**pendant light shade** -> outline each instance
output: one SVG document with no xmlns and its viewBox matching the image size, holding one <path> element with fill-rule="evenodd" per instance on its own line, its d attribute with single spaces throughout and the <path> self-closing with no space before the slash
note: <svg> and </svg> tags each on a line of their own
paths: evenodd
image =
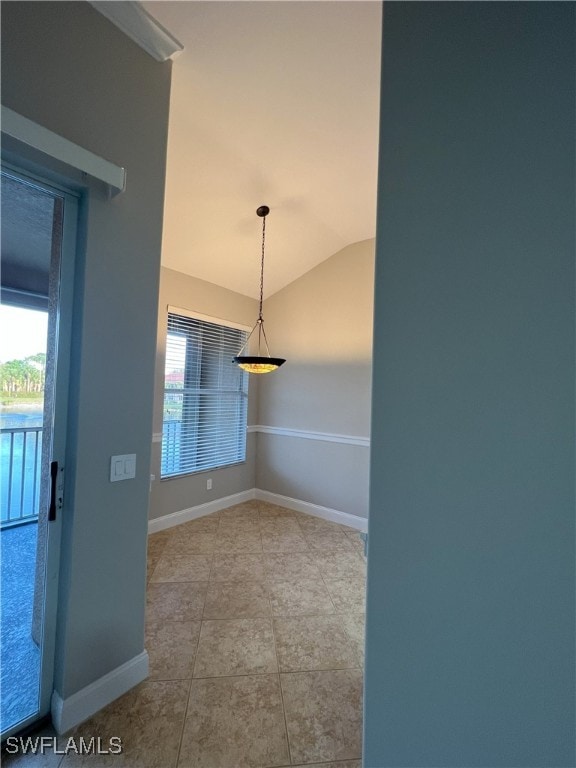
<svg viewBox="0 0 576 768">
<path fill-rule="evenodd" d="M 234 359 L 238 366 L 249 373 L 258 374 L 269 373 L 278 369 L 287 360 L 271 356 L 264 328 L 264 322 L 262 313 L 263 299 L 263 286 L 266 218 L 270 210 L 268 206 L 261 206 L 256 211 L 257 215 L 263 219 L 262 226 L 262 239 L 261 264 L 259 314 L 257 320 L 240 352 Z M 246 349 L 250 350 L 250 343 L 252 339 L 255 354 L 243 354 Z M 263 355 L 263 345 L 267 353 Z"/>
</svg>

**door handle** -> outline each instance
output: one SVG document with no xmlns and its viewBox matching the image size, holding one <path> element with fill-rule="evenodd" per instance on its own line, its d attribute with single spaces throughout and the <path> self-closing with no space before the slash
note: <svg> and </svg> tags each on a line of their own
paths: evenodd
<svg viewBox="0 0 576 768">
<path fill-rule="evenodd" d="M 56 504 L 57 488 L 58 466 L 58 461 L 52 461 L 50 465 L 51 487 L 49 511 L 48 512 L 48 521 L 56 521 Z"/>
</svg>

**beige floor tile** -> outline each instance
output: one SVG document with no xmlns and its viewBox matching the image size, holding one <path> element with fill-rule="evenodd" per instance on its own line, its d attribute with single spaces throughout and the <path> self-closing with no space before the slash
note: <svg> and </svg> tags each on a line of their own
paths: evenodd
<svg viewBox="0 0 576 768">
<path fill-rule="evenodd" d="M 359 657 L 354 643 L 342 625 L 341 616 L 307 616 L 306 617 L 274 618 L 274 632 L 279 665 L 282 672 L 291 672 L 309 670 L 328 670 L 359 667 Z"/>
<path fill-rule="evenodd" d="M 301 535 L 301 530 L 299 525 L 293 517 L 288 517 L 278 516 L 276 517 L 262 517 L 259 524 L 260 530 L 263 534 L 292 534 Z"/>
<path fill-rule="evenodd" d="M 270 673 L 278 672 L 271 619 L 203 620 L 194 671 L 194 678 Z"/>
<path fill-rule="evenodd" d="M 362 665 L 364 664 L 365 644 L 365 613 L 352 613 L 341 615 L 342 625 L 353 642 Z"/>
<path fill-rule="evenodd" d="M 359 552 L 365 561 L 364 546 L 364 542 L 360 536 L 360 532 L 356 531 L 349 532 L 345 530 L 345 533 L 354 549 Z"/>
<path fill-rule="evenodd" d="M 258 582 L 209 582 L 203 617 L 205 619 L 260 618 L 270 618 L 270 603 L 265 586 Z"/>
<path fill-rule="evenodd" d="M 227 552 L 262 553 L 262 544 L 260 532 L 257 530 L 246 531 L 248 530 L 240 531 L 226 530 L 222 531 L 219 529 L 214 545 L 214 552 Z"/>
<path fill-rule="evenodd" d="M 169 536 L 171 528 L 167 528 L 148 534 L 148 543 L 155 542 L 159 541 L 165 537 Z"/>
<path fill-rule="evenodd" d="M 278 531 L 274 532 L 264 532 L 261 534 L 262 542 L 262 550 L 265 552 L 293 552 L 308 551 L 309 547 L 304 537 L 298 532 L 285 532 Z"/>
<path fill-rule="evenodd" d="M 182 741 L 178 768 L 258 768 L 290 765 L 290 758 L 287 744 L 280 689 L 277 675 L 249 676 L 193 680 Z"/>
<path fill-rule="evenodd" d="M 207 581 L 209 577 L 212 559 L 212 555 L 204 554 L 191 554 L 173 553 L 169 552 L 161 556 L 155 568 L 150 580 L 152 582 L 175 582 L 198 581 Z"/>
<path fill-rule="evenodd" d="M 322 531 L 304 534 L 306 541 L 311 549 L 316 550 L 351 549 L 352 545 L 346 534 L 339 530 Z"/>
<path fill-rule="evenodd" d="M 366 572 L 366 564 L 356 551 L 342 550 L 330 550 L 315 552 L 314 561 L 323 577 L 335 579 L 344 578 L 351 578 L 364 579 Z"/>
<path fill-rule="evenodd" d="M 122 754 L 96 755 L 78 755 L 70 754 L 64 757 L 61 764 L 62 768 L 113 768 L 176 768 L 179 746 L 186 710 L 190 681 L 157 681 L 142 683 L 74 730 L 73 735 L 78 738 L 83 735 L 86 740 L 93 736 L 100 736 L 104 745 L 113 735 L 122 739 Z"/>
<path fill-rule="evenodd" d="M 346 534 L 353 534 L 358 535 L 360 531 L 358 530 L 360 529 L 350 526 L 348 526 L 344 524 L 338 524 L 338 527 L 340 531 Z"/>
<path fill-rule="evenodd" d="M 221 515 L 227 512 L 241 510 L 258 509 L 260 504 L 259 500 L 254 498 L 238 503 L 220 511 Z"/>
<path fill-rule="evenodd" d="M 219 517 L 221 521 L 241 520 L 257 522 L 259 515 L 258 509 L 259 509 L 257 501 L 249 501 L 225 509 L 220 511 Z"/>
<path fill-rule="evenodd" d="M 263 556 L 259 554 L 227 553 L 216 553 L 214 557 L 210 574 L 210 581 L 263 581 L 265 578 L 265 573 L 263 561 Z"/>
<path fill-rule="evenodd" d="M 218 530 L 218 534 L 235 533 L 245 533 L 249 534 L 254 533 L 259 533 L 260 529 L 260 523 L 259 518 L 256 512 L 251 512 L 251 517 L 229 518 L 224 517 L 220 519 Z"/>
<path fill-rule="evenodd" d="M 162 554 L 209 554 L 213 553 L 216 536 L 214 532 L 198 531 L 184 536 L 177 533 L 172 534 L 169 538 L 165 548 Z"/>
<path fill-rule="evenodd" d="M 149 535 L 147 545 L 148 557 L 156 558 L 161 555 L 167 543 L 169 537 L 167 533 L 163 532 Z"/>
<path fill-rule="evenodd" d="M 268 584 L 268 589 L 272 610 L 272 615 L 277 617 L 331 614 L 335 613 L 335 609 L 328 592 L 322 580 L 306 579 L 291 581 L 279 581 Z"/>
<path fill-rule="evenodd" d="M 346 760 L 347 761 L 342 761 L 325 763 L 317 764 L 319 763 L 313 764 L 309 763 L 305 765 L 302 764 L 298 766 L 292 766 L 292 768 L 362 768 L 360 760 L 354 760 L 350 761 Z"/>
<path fill-rule="evenodd" d="M 44 754 L 23 753 L 19 751 L 13 754 L 2 754 L 1 762 L 2 768 L 60 768 L 63 757 L 61 753 L 54 752 L 51 748 L 46 747 Z M 62 747 L 56 747 L 56 749 L 62 749 Z"/>
<path fill-rule="evenodd" d="M 356 687 L 361 683 L 361 670 L 349 669 L 363 664 L 365 560 L 362 541 L 355 530 L 274 505 L 253 501 L 201 518 L 149 537 L 149 591 L 147 615 L 147 645 L 152 679 L 167 681 L 195 677 L 191 684 L 200 697 L 192 695 L 179 768 L 226 768 L 290 766 L 280 701 L 272 722 L 273 744 L 268 743 L 266 726 L 259 726 L 259 717 L 270 715 L 268 688 L 262 694 L 262 685 L 245 681 L 278 680 L 276 655 L 279 661 L 294 761 L 310 768 L 360 768 L 359 724 L 361 719 L 361 701 Z M 114 762 L 114 767 L 148 768 L 129 750 L 128 762 Z M 187 584 L 162 580 L 187 577 L 197 579 Z M 198 704 L 199 698 L 214 705 L 206 709 Z M 193 595 L 177 591 L 182 587 L 192 587 Z M 206 585 L 206 563 L 213 562 Z M 251 727 L 258 737 L 250 737 Z"/>
<path fill-rule="evenodd" d="M 148 622 L 183 621 L 190 621 L 202 618 L 202 614 L 207 586 L 207 582 L 187 582 L 185 583 L 149 583 L 147 592 L 146 618 Z"/>
<path fill-rule="evenodd" d="M 352 578 L 346 578 L 334 579 L 324 578 L 325 584 L 338 612 L 363 612 L 365 609 L 365 593 L 366 591 L 364 579 Z"/>
<path fill-rule="evenodd" d="M 164 680 L 187 679 L 192 677 L 201 624 L 201 621 L 193 621 L 179 622 L 167 621 L 156 623 L 148 623 L 146 630 L 146 647 L 149 657 L 149 680 Z"/>
<path fill-rule="evenodd" d="M 160 555 L 152 556 L 149 555 L 147 559 L 147 570 L 146 579 L 148 584 L 151 581 L 154 571 L 160 559 Z"/>
<path fill-rule="evenodd" d="M 151 580 L 154 571 L 167 544 L 169 537 L 168 533 L 164 531 L 158 533 L 149 535 L 147 543 L 147 583 Z"/>
<path fill-rule="evenodd" d="M 219 518 L 209 515 L 192 520 L 169 529 L 170 536 L 175 536 L 184 537 L 202 532 L 207 533 L 215 533 L 219 523 Z"/>
<path fill-rule="evenodd" d="M 341 531 L 341 525 L 337 523 L 309 515 L 301 515 L 298 519 L 298 523 L 304 533 L 308 534 L 313 533 L 321 533 L 334 531 L 339 532 Z"/>
<path fill-rule="evenodd" d="M 292 510 L 276 505 L 270 504 L 266 502 L 259 502 L 258 509 L 259 507 L 259 515 L 261 520 L 275 518 L 288 518 L 295 519 L 295 514 Z"/>
<path fill-rule="evenodd" d="M 338 670 L 290 673 L 280 674 L 292 762 L 303 763 L 357 759 L 361 758 L 362 704 L 362 672 L 358 670 Z"/>
<path fill-rule="evenodd" d="M 315 555 L 307 551 L 305 552 L 275 553 L 264 553 L 263 560 L 267 578 L 271 581 L 291 580 L 305 578 L 319 579 L 321 573 L 315 564 Z"/>
</svg>

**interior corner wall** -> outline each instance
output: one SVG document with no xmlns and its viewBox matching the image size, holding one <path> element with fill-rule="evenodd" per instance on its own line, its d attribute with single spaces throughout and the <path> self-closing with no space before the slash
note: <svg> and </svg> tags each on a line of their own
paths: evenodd
<svg viewBox="0 0 576 768">
<path fill-rule="evenodd" d="M 127 169 L 127 191 L 110 200 L 101 185 L 91 185 L 83 202 L 83 238 L 77 254 L 66 473 L 67 487 L 63 516 L 55 680 L 56 690 L 64 700 L 143 653 L 147 524 L 154 368 L 171 64 L 156 62 L 85 2 L 11 2 L 2 4 L 2 104 L 73 142 Z M 136 453 L 136 479 L 115 483 L 109 481 L 111 455 Z"/>
<path fill-rule="evenodd" d="M 576 766 L 575 744 L 574 357 L 575 64 L 573 3 L 403 3 L 384 4 L 380 160 L 376 267 L 370 520 L 369 524 L 364 765 L 368 768 L 529 768 Z"/>
<path fill-rule="evenodd" d="M 174 306 L 251 327 L 257 317 L 258 305 L 256 300 L 216 285 L 167 268 L 161 268 L 157 338 L 157 354 L 155 375 L 154 434 L 162 435 L 165 354 L 166 350 L 167 306 Z M 151 486 L 150 519 L 158 518 L 241 492 L 253 489 L 255 485 L 255 454 L 256 434 L 250 431 L 247 435 L 246 458 L 245 463 L 206 472 L 160 480 L 161 442 L 153 442 L 151 473 L 156 477 Z M 258 380 L 254 376 L 249 378 L 248 425 L 255 424 L 257 406 Z M 212 478 L 212 490 L 207 490 L 207 477 Z"/>
<path fill-rule="evenodd" d="M 256 484 L 259 489 L 366 518 L 368 510 L 368 483 L 374 268 L 374 239 L 350 245 L 326 260 L 264 302 L 264 319 L 272 354 L 284 357 L 288 360 L 277 372 L 261 377 L 259 384 Z"/>
</svg>

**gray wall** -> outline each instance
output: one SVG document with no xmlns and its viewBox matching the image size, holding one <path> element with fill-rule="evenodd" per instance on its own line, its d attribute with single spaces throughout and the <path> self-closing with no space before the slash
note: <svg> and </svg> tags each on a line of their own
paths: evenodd
<svg viewBox="0 0 576 768">
<path fill-rule="evenodd" d="M 574 4 L 562 3 L 411 3 L 386 4 L 384 23 L 380 180 L 378 214 L 368 585 L 365 723 L 365 765 L 371 768 L 548 766 L 574 768 L 574 744 L 574 102 Z"/>
<path fill-rule="evenodd" d="M 59 134 L 128 169 L 127 192 L 109 202 L 99 186 L 92 188 L 83 216 L 84 244 L 78 254 L 73 347 L 67 471 L 69 490 L 64 516 L 57 645 L 56 689 L 64 699 L 143 651 L 147 518 L 158 290 L 171 64 L 155 62 L 85 2 L 2 3 L 2 103 Z M 137 475 L 134 480 L 111 484 L 108 479 L 111 454 L 137 453 Z"/>
<path fill-rule="evenodd" d="M 258 422 L 262 426 L 369 439 L 374 270 L 374 240 L 366 240 L 346 247 L 265 301 L 264 318 L 272 354 L 287 358 L 287 362 L 278 372 L 262 377 L 259 383 Z M 256 482 L 258 488 L 366 518 L 368 509 L 368 482 L 369 448 L 366 444 L 355 444 L 264 433 L 258 435 Z"/>
<path fill-rule="evenodd" d="M 163 267 L 161 272 L 155 381 L 154 434 L 162 434 L 164 375 L 167 320 L 167 306 L 173 306 L 252 327 L 257 316 L 258 304 L 256 300 L 221 287 Z M 155 442 L 152 447 L 152 472 L 156 479 L 152 485 L 150 507 L 150 519 L 157 518 L 247 490 L 253 489 L 255 485 L 255 455 L 256 433 L 247 434 L 246 462 L 227 468 L 200 473 L 183 477 L 160 480 L 161 443 Z M 248 425 L 255 423 L 257 403 L 258 379 L 252 375 L 249 379 Z M 207 477 L 213 480 L 212 490 L 208 491 L 206 487 Z"/>
</svg>

